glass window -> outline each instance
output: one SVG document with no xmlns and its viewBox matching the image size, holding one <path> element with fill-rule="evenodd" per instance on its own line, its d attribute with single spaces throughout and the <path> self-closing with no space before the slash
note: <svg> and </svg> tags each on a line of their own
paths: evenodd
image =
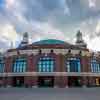
<svg viewBox="0 0 100 100">
<path fill-rule="evenodd" d="M 98 72 L 100 72 L 100 68 L 98 63 Z"/>
<path fill-rule="evenodd" d="M 49 57 L 41 57 L 39 61 L 38 62 L 38 71 L 41 72 L 53 72 L 54 70 L 54 62 L 55 62 L 53 58 Z"/>
<path fill-rule="evenodd" d="M 4 72 L 4 65 L 5 67 L 4 59 L 2 58 L 0 58 L 0 73 Z"/>
<path fill-rule="evenodd" d="M 99 62 L 95 59 L 92 59 L 91 62 L 91 72 L 100 72 L 100 66 Z"/>
<path fill-rule="evenodd" d="M 14 62 L 13 61 L 13 66 L 12 71 L 15 72 L 26 72 L 27 62 L 25 58 L 16 58 Z"/>
<path fill-rule="evenodd" d="M 81 71 L 81 67 L 80 60 L 79 58 L 69 58 L 66 62 L 66 67 L 68 72 L 80 72 Z"/>
</svg>

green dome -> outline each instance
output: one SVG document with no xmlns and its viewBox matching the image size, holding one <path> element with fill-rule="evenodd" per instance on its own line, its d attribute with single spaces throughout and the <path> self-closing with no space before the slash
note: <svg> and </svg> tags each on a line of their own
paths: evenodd
<svg viewBox="0 0 100 100">
<path fill-rule="evenodd" d="M 65 44 L 65 42 L 60 40 L 52 39 L 48 39 L 46 40 L 42 40 L 32 43 L 35 44 Z"/>
</svg>

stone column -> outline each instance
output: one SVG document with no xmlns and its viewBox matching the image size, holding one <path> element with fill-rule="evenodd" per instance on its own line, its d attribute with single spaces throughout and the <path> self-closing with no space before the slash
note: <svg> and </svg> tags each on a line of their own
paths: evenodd
<svg viewBox="0 0 100 100">
<path fill-rule="evenodd" d="M 55 72 L 66 72 L 65 65 L 65 57 L 61 54 L 57 55 L 56 56 L 56 67 Z M 63 88 L 68 87 L 68 79 L 67 81 L 68 77 L 63 75 L 63 76 L 58 75 L 60 76 L 55 76 L 55 87 L 58 87 Z"/>
<path fill-rule="evenodd" d="M 60 55 L 56 54 L 58 55 L 55 55 L 55 61 L 56 59 L 55 64 L 55 72 L 60 72 L 60 65 L 61 67 L 60 62 L 61 58 L 60 60 Z M 60 87 L 60 76 L 55 76 L 54 81 L 54 86 L 55 88 Z"/>
<path fill-rule="evenodd" d="M 34 67 L 36 67 L 35 62 L 35 56 L 33 55 L 29 55 L 27 58 L 27 64 L 28 62 L 27 68 L 27 72 L 36 72 L 36 68 Z M 25 85 L 28 87 L 32 87 L 37 85 L 37 76 L 28 76 L 26 77 L 25 78 Z"/>
<path fill-rule="evenodd" d="M 61 64 L 60 68 L 61 72 L 65 72 L 66 74 L 66 62 L 65 64 L 66 60 L 66 57 L 63 55 L 61 55 L 60 62 L 61 60 Z M 61 77 L 61 81 L 60 79 L 61 85 L 62 88 L 68 87 L 68 76 L 64 75 L 62 76 Z"/>
<path fill-rule="evenodd" d="M 7 73 L 12 72 L 12 59 L 13 61 L 12 57 L 8 57 L 6 58 L 5 59 L 5 67 L 4 71 Z M 3 78 L 5 86 L 9 86 L 8 87 L 12 86 L 12 77 L 7 76 L 6 78 L 5 76 L 4 80 Z"/>
<path fill-rule="evenodd" d="M 90 67 L 89 69 L 90 65 L 89 64 L 90 60 L 89 62 L 89 57 L 85 56 L 82 56 L 81 59 L 81 67 L 82 65 L 81 71 L 84 72 L 90 72 Z M 82 79 L 83 87 L 87 87 L 89 82 L 88 81 L 88 76 L 83 76 Z"/>
</svg>

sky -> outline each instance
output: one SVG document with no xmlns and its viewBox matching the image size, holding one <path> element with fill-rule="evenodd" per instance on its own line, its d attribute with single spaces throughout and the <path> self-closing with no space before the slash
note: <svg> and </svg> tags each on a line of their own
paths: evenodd
<svg viewBox="0 0 100 100">
<path fill-rule="evenodd" d="M 0 0 L 0 48 L 3 50 L 5 50 L 11 47 L 12 41 L 13 43 L 13 47 L 17 47 L 20 42 L 22 38 L 24 32 L 28 32 L 30 40 L 29 38 L 30 43 L 43 39 L 49 39 L 47 38 L 63 40 L 68 42 L 73 43 L 75 42 L 75 37 L 78 30 L 79 30 L 82 32 L 83 36 L 83 38 L 87 44 L 89 49 L 92 50 L 96 51 L 100 51 L 100 5 L 100 0 Z"/>
</svg>

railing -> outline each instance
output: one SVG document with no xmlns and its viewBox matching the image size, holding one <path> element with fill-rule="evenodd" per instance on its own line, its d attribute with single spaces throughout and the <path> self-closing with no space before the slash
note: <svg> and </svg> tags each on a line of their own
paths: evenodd
<svg viewBox="0 0 100 100">
<path fill-rule="evenodd" d="M 0 73 L 0 77 L 4 77 L 17 76 L 96 76 L 100 77 L 100 73 L 96 73 L 86 72 L 18 72 L 20 73 L 16 72 L 18 73 L 8 72 L 10 73 Z"/>
</svg>

